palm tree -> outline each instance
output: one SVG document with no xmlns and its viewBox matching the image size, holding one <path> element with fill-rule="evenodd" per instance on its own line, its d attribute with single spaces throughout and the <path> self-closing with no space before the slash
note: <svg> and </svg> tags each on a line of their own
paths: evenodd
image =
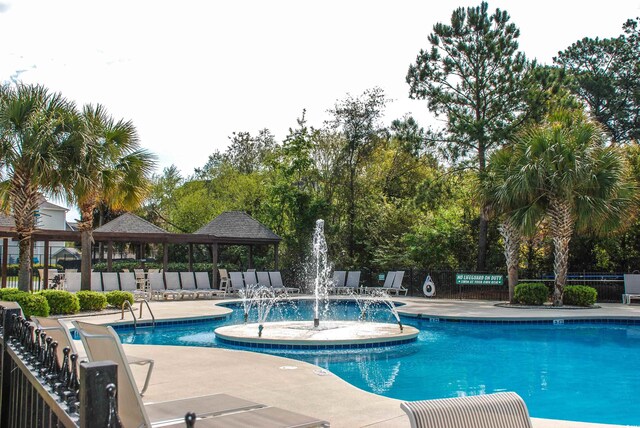
<svg viewBox="0 0 640 428">
<path fill-rule="evenodd" d="M 81 286 L 82 290 L 90 290 L 91 251 L 94 211 L 100 203 L 104 203 L 112 209 L 136 209 L 145 198 L 149 188 L 149 177 L 155 166 L 155 156 L 140 147 L 136 129 L 130 121 L 120 120 L 116 122 L 101 105 L 88 105 L 83 108 L 81 119 L 83 126 L 83 135 L 88 147 L 86 154 L 81 163 L 81 174 L 88 179 L 79 183 L 72 189 L 82 217 L 77 226 L 81 232 L 82 260 L 81 273 L 82 271 Z"/>
<path fill-rule="evenodd" d="M 498 230 L 503 240 L 504 254 L 506 262 L 509 292 L 509 302 L 514 303 L 514 291 L 518 281 L 518 272 L 522 235 L 517 223 L 511 217 L 512 211 L 519 207 L 507 205 L 515 201 L 500 197 L 500 193 L 506 181 L 513 173 L 512 169 L 514 165 L 512 161 L 513 149 L 509 146 L 492 153 L 488 167 L 480 182 L 480 194 L 483 200 L 483 204 L 489 208 L 489 212 L 500 219 Z"/>
<path fill-rule="evenodd" d="M 554 246 L 554 263 L 555 283 L 553 297 L 554 305 L 561 306 L 568 268 L 569 244 L 574 231 L 590 230 L 596 233 L 606 233 L 622 228 L 630 218 L 630 211 L 635 205 L 636 189 L 629 177 L 627 165 L 624 157 L 617 148 L 606 145 L 606 136 L 601 127 L 582 112 L 560 110 L 550 115 L 544 123 L 530 127 L 519 136 L 511 149 L 509 174 L 496 195 L 502 207 L 519 207 L 513 210 L 510 217 L 523 231 L 531 233 L 543 216 L 547 217 Z"/>
<path fill-rule="evenodd" d="M 19 83 L 15 86 L 0 86 L 0 169 L 1 173 L 0 194 L 4 211 L 13 213 L 19 241 L 19 265 L 18 288 L 27 292 L 31 287 L 31 237 L 36 225 L 35 215 L 41 194 L 45 193 L 55 197 L 65 197 L 68 182 L 82 182 L 73 169 L 83 150 L 83 143 L 76 132 L 77 116 L 75 105 L 65 99 L 59 94 L 51 94 L 45 87 L 38 85 L 27 85 Z"/>
</svg>

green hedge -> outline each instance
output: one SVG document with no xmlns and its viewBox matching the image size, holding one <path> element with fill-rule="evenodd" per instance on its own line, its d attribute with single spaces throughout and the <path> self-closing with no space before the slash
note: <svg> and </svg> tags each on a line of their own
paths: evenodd
<svg viewBox="0 0 640 428">
<path fill-rule="evenodd" d="M 28 292 L 24 292 L 14 288 L 7 288 L 3 289 L 0 289 L 0 300 L 17 302 L 21 307 L 26 318 L 33 316 L 40 316 L 47 317 L 50 313 L 50 309 L 46 298 L 38 294 L 33 294 Z"/>
<path fill-rule="evenodd" d="M 37 293 L 44 297 L 48 302 L 50 308 L 51 314 L 55 315 L 72 314 L 78 313 L 80 309 L 80 304 L 78 298 L 72 293 L 62 290 L 44 290 Z"/>
<path fill-rule="evenodd" d="M 563 296 L 563 304 L 570 305 L 589 307 L 595 304 L 597 299 L 597 292 L 595 288 L 587 286 L 581 285 L 574 285 L 570 286 L 565 286 Z"/>
<path fill-rule="evenodd" d="M 542 305 L 548 301 L 549 291 L 546 285 L 542 283 L 523 283 L 516 286 L 514 292 L 514 300 L 518 303 L 528 305 Z"/>
<path fill-rule="evenodd" d="M 111 291 L 106 294 L 106 299 L 109 305 L 117 308 L 121 308 L 125 300 L 128 300 L 132 305 L 134 301 L 133 295 L 131 292 L 123 291 L 119 291 Z"/>
<path fill-rule="evenodd" d="M 75 294 L 79 301 L 80 311 L 99 311 L 103 309 L 107 306 L 107 298 L 103 293 L 94 291 L 87 291 L 85 290 L 76 292 Z"/>
</svg>

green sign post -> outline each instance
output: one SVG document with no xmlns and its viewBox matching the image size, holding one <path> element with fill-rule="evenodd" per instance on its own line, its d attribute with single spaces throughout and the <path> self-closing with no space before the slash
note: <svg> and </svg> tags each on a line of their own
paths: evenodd
<svg viewBox="0 0 640 428">
<path fill-rule="evenodd" d="M 503 285 L 504 281 L 503 275 L 487 274 L 456 274 L 456 285 Z"/>
</svg>

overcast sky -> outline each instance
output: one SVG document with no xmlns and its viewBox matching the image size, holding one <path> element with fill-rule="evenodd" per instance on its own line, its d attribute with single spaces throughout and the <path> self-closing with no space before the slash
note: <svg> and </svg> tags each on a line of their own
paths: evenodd
<svg viewBox="0 0 640 428">
<path fill-rule="evenodd" d="M 225 1 L 182 0 L 177 2 L 130 0 L 0 0 L 0 81 L 20 80 L 26 83 L 40 83 L 81 105 L 85 103 L 102 103 L 114 117 L 132 119 L 138 130 L 142 145 L 159 156 L 159 169 L 175 164 L 185 177 L 204 164 L 214 149 L 224 150 L 233 131 L 255 132 L 268 127 L 280 142 L 306 107 L 309 125 L 320 127 L 328 109 L 347 94 L 357 95 L 374 86 L 380 86 L 393 101 L 387 108 L 386 123 L 411 112 L 424 127 L 429 121 L 425 102 L 409 100 L 405 74 L 421 48 L 428 48 L 427 38 L 435 22 L 449 22 L 451 11 L 460 6 L 477 6 L 479 1 L 421 0 L 356 1 L 342 0 L 302 1 L 245 0 Z M 550 63 L 554 55 L 582 37 L 617 37 L 625 20 L 640 16 L 640 0 L 540 0 L 536 1 L 504 0 L 489 2 L 489 9 L 506 9 L 521 31 L 520 50 L 543 63 Z"/>
</svg>

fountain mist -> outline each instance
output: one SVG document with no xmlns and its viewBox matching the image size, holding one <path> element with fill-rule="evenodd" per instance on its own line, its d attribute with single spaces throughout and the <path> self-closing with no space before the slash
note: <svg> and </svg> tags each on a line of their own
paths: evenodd
<svg viewBox="0 0 640 428">
<path fill-rule="evenodd" d="M 314 304 L 314 327 L 318 327 L 320 318 L 321 304 L 325 306 L 325 311 L 328 305 L 328 291 L 331 279 L 330 276 L 332 268 L 328 260 L 326 241 L 324 235 L 324 220 L 318 219 L 315 227 L 312 245 L 312 266 L 314 277 L 312 287 L 315 301 Z"/>
</svg>

